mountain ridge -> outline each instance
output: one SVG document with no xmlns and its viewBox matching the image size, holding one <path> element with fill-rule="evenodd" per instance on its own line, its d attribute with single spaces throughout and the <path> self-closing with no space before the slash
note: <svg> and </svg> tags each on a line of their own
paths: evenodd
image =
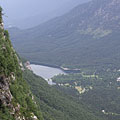
<svg viewBox="0 0 120 120">
<path fill-rule="evenodd" d="M 46 0 L 47 1 L 34 1 L 30 0 L 30 2 L 28 0 L 26 1 L 21 0 L 19 3 L 14 1 L 10 3 L 8 0 L 8 2 L 6 1 L 0 3 L 3 4 L 4 9 L 8 18 L 4 17 L 5 25 L 6 23 L 5 27 L 14 26 L 18 27 L 22 29 L 25 29 L 33 27 L 38 25 L 42 23 L 55 17 L 63 15 L 65 13 L 66 13 L 74 7 L 78 5 L 79 4 L 89 1 L 90 0 L 75 0 L 77 1 L 69 0 L 60 1 L 56 2 L 55 0 L 50 1 L 50 2 Z M 27 10 L 26 8 L 28 3 L 29 2 L 29 7 Z M 17 10 L 18 13 L 19 11 L 19 15 L 15 12 L 13 12 Z M 13 10 L 11 11 L 7 9 L 11 9 L 11 6 Z M 50 5 L 48 6 L 47 7 L 47 2 Z M 18 10 L 21 8 L 22 6 L 22 10 Z M 21 5 L 23 2 L 23 6 Z M 6 5 L 7 3 L 7 7 Z M 44 9 L 43 7 L 44 5 Z M 31 10 L 30 8 L 31 6 Z M 12 7 L 13 6 L 15 7 Z"/>
<path fill-rule="evenodd" d="M 2 18 L 2 10 L 0 7 L 0 120 L 74 120 L 103 120 L 104 116 L 102 117 L 100 116 L 102 114 L 98 112 L 100 115 L 95 112 L 91 111 L 91 109 L 87 109 L 87 106 L 77 102 L 72 96 L 67 95 L 62 92 L 58 91 L 54 86 L 50 86 L 44 79 L 38 76 L 34 75 L 32 71 L 27 70 L 22 62 L 23 61 L 25 62 L 26 60 L 21 60 L 21 59 L 12 46 L 11 42 L 9 38 L 9 34 L 7 30 L 4 30 L 4 28 Z"/>
<path fill-rule="evenodd" d="M 76 68 L 76 67 L 80 68 L 80 67 L 85 65 L 88 66 L 100 66 L 101 64 L 107 66 L 107 62 L 110 63 L 110 66 L 114 66 L 114 64 L 119 63 L 119 51 L 118 53 L 119 45 L 118 47 L 119 41 L 119 30 L 120 26 L 119 22 L 120 16 L 119 12 L 120 8 L 119 0 L 110 0 L 108 1 L 104 0 L 100 1 L 98 0 L 94 0 L 87 3 L 78 6 L 72 10 L 68 13 L 60 17 L 58 17 L 47 22 L 34 28 L 25 30 L 23 31 L 18 31 L 20 32 L 15 34 L 13 33 L 15 32 L 10 30 L 12 42 L 16 46 L 16 50 L 22 55 L 32 61 L 37 62 L 61 66 L 66 67 Z M 20 50 L 21 46 L 24 49 Z"/>
</svg>

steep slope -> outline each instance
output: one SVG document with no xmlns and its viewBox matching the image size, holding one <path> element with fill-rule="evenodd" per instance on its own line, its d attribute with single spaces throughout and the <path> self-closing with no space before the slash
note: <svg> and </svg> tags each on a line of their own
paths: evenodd
<svg viewBox="0 0 120 120">
<path fill-rule="evenodd" d="M 30 71 L 26 71 L 26 70 L 23 66 L 18 56 L 13 48 L 11 43 L 9 39 L 9 35 L 7 31 L 4 28 L 2 20 L 2 9 L 0 9 L 0 120 L 52 120 L 100 120 L 104 120 L 104 117 L 102 117 L 96 113 L 92 112 L 92 110 L 83 104 L 81 103 L 76 103 L 79 102 L 75 100 L 69 96 L 64 94 L 53 87 L 49 86 L 45 80 L 35 75 Z M 26 81 L 29 83 L 30 87 L 27 85 Z M 35 95 L 35 100 L 32 93 Z M 24 80 L 22 74 L 22 72 L 24 75 Z M 32 91 L 33 92 L 30 91 L 30 89 L 31 88 Z"/>
<path fill-rule="evenodd" d="M 2 19 L 2 10 L 0 7 L 0 120 L 43 120 L 42 115 L 38 108 L 36 104 L 33 96 L 27 84 L 23 79 L 22 74 L 22 64 L 19 59 L 14 49 L 13 48 L 9 39 L 9 35 L 7 31 L 5 30 L 4 29 Z"/>
<path fill-rule="evenodd" d="M 31 29 L 28 29 L 24 31 L 19 30 L 17 35 L 14 33 L 14 29 L 10 30 L 11 36 L 12 41 L 15 46 L 16 50 L 23 56 L 34 62 L 44 63 L 61 66 L 75 68 L 79 68 L 83 66 L 92 66 L 90 65 L 99 66 L 103 65 L 110 66 L 118 66 L 119 62 L 120 54 L 119 50 L 120 46 L 119 47 L 120 31 L 119 33 L 120 27 L 120 13 L 119 15 L 120 7 L 120 1 L 118 0 L 94 0 L 90 2 L 80 5 L 75 8 L 70 12 L 60 17 L 58 17 L 47 22 L 41 25 Z M 23 48 L 22 50 L 19 48 Z"/>
<path fill-rule="evenodd" d="M 24 77 L 26 81 L 30 84 L 31 88 L 32 91 L 37 98 L 38 101 L 37 101 L 40 106 L 43 116 L 45 120 L 52 120 L 50 119 L 57 120 L 107 120 L 104 115 L 97 111 L 95 113 L 94 110 L 85 105 L 85 104 L 74 97 L 70 96 L 67 94 L 58 90 L 53 86 L 49 86 L 46 81 L 42 78 L 35 75 L 30 71 L 26 71 L 25 73 L 24 71 Z M 73 94 L 75 93 L 74 91 Z"/>
</svg>

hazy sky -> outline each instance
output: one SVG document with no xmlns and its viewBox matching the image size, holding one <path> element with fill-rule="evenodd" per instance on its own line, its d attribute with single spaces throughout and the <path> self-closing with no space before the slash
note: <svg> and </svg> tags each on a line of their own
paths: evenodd
<svg viewBox="0 0 120 120">
<path fill-rule="evenodd" d="M 44 13 L 43 14 L 49 11 L 49 12 L 51 11 L 53 11 L 57 8 L 61 6 L 67 2 L 72 0 L 0 0 L 0 3 L 3 8 L 5 13 L 10 17 L 15 18 L 15 17 L 19 18 L 24 17 L 29 17 L 31 12 L 31 17 L 34 12 L 34 16 L 35 15 L 42 13 L 40 14 Z"/>
<path fill-rule="evenodd" d="M 63 14 L 77 5 L 82 2 L 88 1 L 90 0 L 0 0 L 0 4 L 4 10 L 3 13 L 5 13 L 4 19 L 5 25 L 20 26 L 21 26 L 20 24 L 24 23 L 22 26 L 25 26 L 27 23 L 29 27 L 30 23 L 31 24 L 30 22 L 28 23 L 28 19 L 33 19 L 34 22 L 34 17 L 36 22 L 36 18 L 43 18 L 47 20 L 49 18 L 45 18 L 45 16 L 54 17 L 57 15 L 60 16 L 62 12 Z M 39 24 L 39 20 L 36 24 L 36 25 Z M 42 21 L 41 19 L 40 21 Z M 36 16 L 38 17 L 35 17 Z"/>
</svg>

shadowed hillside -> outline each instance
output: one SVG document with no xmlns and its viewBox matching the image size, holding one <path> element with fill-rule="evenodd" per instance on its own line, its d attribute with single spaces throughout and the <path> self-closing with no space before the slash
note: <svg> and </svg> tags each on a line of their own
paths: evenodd
<svg viewBox="0 0 120 120">
<path fill-rule="evenodd" d="M 23 30 L 25 31 L 19 30 L 16 33 L 14 29 L 10 29 L 11 37 L 12 41 L 15 46 L 16 50 L 23 56 L 27 58 L 32 61 L 42 63 L 74 68 L 79 68 L 83 66 L 90 66 L 94 65 L 97 66 L 101 65 L 108 66 L 118 66 L 119 62 L 120 55 L 119 48 L 120 48 L 119 43 L 120 36 L 119 34 L 120 26 L 119 22 L 120 18 L 119 10 L 120 12 L 120 1 L 118 0 L 93 0 L 92 2 L 86 3 L 78 6 L 68 13 L 60 17 L 58 17 L 47 22 L 41 25 L 31 29 Z"/>
</svg>

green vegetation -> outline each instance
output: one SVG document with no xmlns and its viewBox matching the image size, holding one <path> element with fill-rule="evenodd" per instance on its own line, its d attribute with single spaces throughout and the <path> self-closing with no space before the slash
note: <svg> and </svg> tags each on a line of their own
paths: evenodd
<svg viewBox="0 0 120 120">
<path fill-rule="evenodd" d="M 119 23 L 120 13 L 119 15 L 120 8 L 120 4 L 116 3 L 119 1 L 107 0 L 103 0 L 100 2 L 101 0 L 95 0 L 88 3 L 81 5 L 78 6 L 68 13 L 64 15 L 51 20 L 45 23 L 34 28 L 33 28 L 26 30 L 22 30 L 10 29 L 11 37 L 12 41 L 14 44 L 16 49 L 20 55 L 24 57 L 33 62 L 40 63 L 44 63 L 44 64 L 61 66 L 71 68 L 88 68 L 93 69 L 93 67 L 98 68 L 104 69 L 105 67 L 109 68 L 111 66 L 119 69 L 120 65 L 120 51 L 119 47 L 120 41 L 120 30 Z"/>
<path fill-rule="evenodd" d="M 0 6 L 0 23 L 2 23 L 2 8 Z"/>
<path fill-rule="evenodd" d="M 108 120 L 119 120 L 120 118 L 120 104 L 119 102 L 120 98 L 119 93 L 120 95 L 120 88 L 119 90 L 120 84 L 120 82 L 116 79 L 120 76 L 120 72 L 115 70 L 113 70 L 107 69 L 109 70 L 100 71 L 96 72 L 96 75 L 89 75 L 85 73 L 83 74 L 82 72 L 78 74 L 59 75 L 54 77 L 53 76 L 53 81 L 57 83 L 56 89 L 57 88 L 65 93 L 77 97 L 75 98 L 80 98 L 80 102 L 81 101 L 92 108 L 92 110 L 101 112 L 102 114 L 108 118 Z M 69 93 L 70 89 L 75 92 L 74 93 L 74 94 L 70 92 Z M 106 111 L 103 114 L 102 110 Z M 74 95 L 75 93 L 76 95 L 76 96 Z"/>
<path fill-rule="evenodd" d="M 0 110 L 0 119 L 3 120 L 15 120 L 15 118 L 11 115 L 10 114 L 10 110 L 5 107 L 1 107 L 0 105 L 0 109 L 3 109 L 2 111 Z"/>
<path fill-rule="evenodd" d="M 45 80 L 35 75 L 31 72 L 30 71 L 26 71 L 25 73 L 24 71 L 24 77 L 26 81 L 30 84 L 32 92 L 33 92 L 36 97 L 38 103 L 40 107 L 45 120 L 103 120 L 105 119 L 100 116 L 99 115 L 98 117 L 96 112 L 92 112 L 91 109 L 81 102 L 79 102 L 77 98 L 70 96 L 72 95 L 68 95 L 63 92 L 56 89 L 56 87 L 49 86 Z"/>
<path fill-rule="evenodd" d="M 21 118 L 25 117 L 26 120 L 28 120 L 26 119 L 32 120 L 31 116 L 34 115 L 40 120 L 43 120 L 40 110 L 35 103 L 35 102 L 32 98 L 33 95 L 32 94 L 30 91 L 29 87 L 23 78 L 21 68 L 19 64 L 20 61 L 17 56 L 16 53 L 13 48 L 9 39 L 9 36 L 8 31 L 4 30 L 1 26 L 0 28 L 0 96 L 1 94 L 0 101 L 0 120 L 14 120 L 18 117 L 20 116 Z M 2 12 L 0 8 L 0 27 L 1 25 L 2 19 L 1 14 L 2 16 Z M 9 95 L 11 92 L 11 96 Z M 8 105 L 4 104 L 7 103 Z M 14 115 L 10 114 L 13 113 Z M 5 92 L 4 93 L 4 94 L 1 93 Z"/>
<path fill-rule="evenodd" d="M 100 28 L 98 28 L 94 30 L 92 28 L 88 28 L 85 30 L 79 30 L 79 33 L 83 35 L 92 35 L 94 39 L 98 38 L 102 38 L 110 34 L 111 33 L 113 32 L 110 30 L 104 30 Z"/>
<path fill-rule="evenodd" d="M 10 79 L 9 83 L 10 91 L 13 97 L 10 103 L 14 108 L 20 105 L 19 112 L 19 116 L 24 116 L 26 119 L 31 120 L 31 116 L 37 116 L 39 120 L 107 120 L 120 120 L 120 81 L 117 81 L 117 78 L 120 77 L 120 39 L 120 33 L 119 22 L 116 16 L 119 18 L 120 5 L 115 1 L 111 0 L 105 1 L 107 0 L 97 0 L 77 7 L 70 12 L 63 16 L 56 18 L 45 23 L 35 28 L 26 30 L 12 29 L 11 30 L 12 39 L 17 51 L 24 57 L 34 62 L 60 66 L 68 68 L 75 69 L 79 68 L 81 72 L 76 74 L 76 73 L 65 75 L 59 75 L 54 77 L 53 80 L 57 85 L 53 86 L 49 86 L 44 79 L 33 74 L 31 71 L 25 70 L 22 76 L 22 73 L 17 55 L 12 46 L 10 41 L 8 32 L 2 29 L 2 24 L 0 30 L 0 76 Z M 11 110 L 8 106 L 2 105 L 2 101 L 0 99 L 0 119 L 8 120 L 14 120 L 14 117 L 10 114 Z M 0 23 L 2 23 L 2 16 L 2 12 L 0 12 Z M 36 105 L 35 100 L 37 101 L 38 106 Z M 115 19 L 110 19 L 109 16 Z M 35 96 L 33 98 L 32 92 Z M 100 12 L 101 8 L 103 11 Z"/>
</svg>

